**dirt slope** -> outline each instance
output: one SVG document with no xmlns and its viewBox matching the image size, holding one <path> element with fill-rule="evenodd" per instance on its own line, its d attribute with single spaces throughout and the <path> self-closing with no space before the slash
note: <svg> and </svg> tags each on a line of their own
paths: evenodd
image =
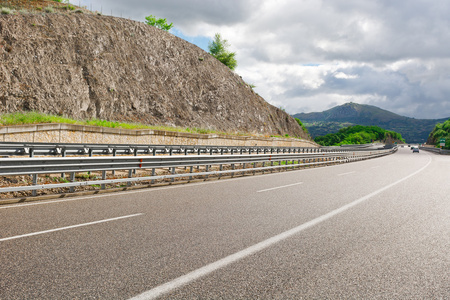
<svg viewBox="0 0 450 300">
<path fill-rule="evenodd" d="M 75 12 L 63 14 L 28 14 L 0 15 L 0 113 L 28 110 L 70 116 L 78 119 L 95 118 L 119 121 L 131 121 L 155 125 L 159 124 L 206 128 L 230 132 L 246 132 L 270 135 L 286 135 L 308 137 L 291 116 L 267 103 L 250 88 L 239 76 L 201 49 L 168 33 L 142 23 L 120 18 Z"/>
</svg>

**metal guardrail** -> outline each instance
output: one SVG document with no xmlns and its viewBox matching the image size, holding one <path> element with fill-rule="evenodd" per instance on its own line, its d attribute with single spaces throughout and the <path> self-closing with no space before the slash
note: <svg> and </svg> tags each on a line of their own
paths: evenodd
<svg viewBox="0 0 450 300">
<path fill-rule="evenodd" d="M 75 143 L 31 143 L 9 142 L 0 142 L 0 156 L 27 156 L 31 157 L 38 156 L 79 156 L 84 155 L 88 156 L 99 155 L 136 155 L 183 154 L 187 155 L 192 154 L 234 154 L 253 153 L 257 154 L 264 153 L 317 153 L 343 151 L 354 151 L 351 149 L 336 147 L 282 147 L 260 146 L 220 146 L 198 145 L 157 145 L 135 144 L 131 145 L 125 144 L 97 144 Z"/>
<path fill-rule="evenodd" d="M 0 187 L 0 193 L 31 190 L 36 196 L 36 190 L 41 189 L 69 187 L 72 193 L 74 186 L 100 185 L 101 189 L 105 189 L 105 184 L 110 184 L 127 182 L 129 186 L 132 181 L 152 181 L 162 179 L 173 179 L 185 176 L 191 179 L 195 176 L 202 176 L 230 174 L 235 175 L 248 172 L 265 171 L 335 163 L 340 163 L 372 158 L 394 153 L 398 148 L 366 151 L 360 149 L 351 151 L 341 151 L 314 153 L 305 153 L 241 154 L 180 155 L 148 156 L 118 156 L 114 157 L 108 156 L 84 157 L 33 157 L 29 158 L 15 157 L 0 159 L 0 176 L 32 175 L 32 185 L 26 186 Z M 44 174 L 69 174 L 70 181 L 63 183 L 38 185 L 38 176 Z M 76 182 L 75 173 L 94 172 L 101 172 L 101 180 L 95 180 Z M 107 179 L 107 171 L 114 172 L 118 170 L 128 170 L 128 178 Z M 152 170 L 151 176 L 133 177 L 135 170 Z M 155 169 L 170 169 L 170 175 L 156 175 Z M 186 170 L 189 166 L 189 172 L 176 174 L 176 168 Z M 211 166 L 217 166 L 215 170 L 211 170 Z M 200 166 L 204 171 L 200 173 Z M 198 169 L 194 173 L 194 167 Z"/>
<path fill-rule="evenodd" d="M 444 155 L 450 155 L 450 150 L 441 149 L 439 148 L 423 147 L 419 147 L 420 150 L 423 150 L 439 154 Z"/>
</svg>

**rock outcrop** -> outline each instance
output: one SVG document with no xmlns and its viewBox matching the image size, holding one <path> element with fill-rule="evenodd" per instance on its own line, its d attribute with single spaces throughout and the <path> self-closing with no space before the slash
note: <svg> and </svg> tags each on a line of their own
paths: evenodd
<svg viewBox="0 0 450 300">
<path fill-rule="evenodd" d="M 0 113 L 32 110 L 47 113 L 69 116 L 78 119 L 96 118 L 117 121 L 137 122 L 147 124 L 205 128 L 228 132 L 244 132 L 267 135 L 288 135 L 309 138 L 293 118 L 281 110 L 269 104 L 259 96 L 235 73 L 200 48 L 171 34 L 140 22 L 119 18 L 90 14 L 71 13 L 67 14 L 21 14 L 0 16 Z"/>
</svg>

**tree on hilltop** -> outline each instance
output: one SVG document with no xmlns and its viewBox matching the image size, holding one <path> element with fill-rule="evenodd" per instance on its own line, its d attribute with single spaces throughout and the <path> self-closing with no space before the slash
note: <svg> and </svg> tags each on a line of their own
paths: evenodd
<svg viewBox="0 0 450 300">
<path fill-rule="evenodd" d="M 232 70 L 236 69 L 237 63 L 237 62 L 235 58 L 236 54 L 237 53 L 228 51 L 228 47 L 230 46 L 227 40 L 223 39 L 219 33 L 216 33 L 214 39 L 209 43 L 208 47 L 210 54 L 228 67 Z"/>
<path fill-rule="evenodd" d="M 163 30 L 168 31 L 173 27 L 173 23 L 167 24 L 167 20 L 164 18 L 158 18 L 158 20 L 155 16 L 151 15 L 144 18 L 146 19 L 145 23 L 147 24 L 158 28 Z"/>
</svg>

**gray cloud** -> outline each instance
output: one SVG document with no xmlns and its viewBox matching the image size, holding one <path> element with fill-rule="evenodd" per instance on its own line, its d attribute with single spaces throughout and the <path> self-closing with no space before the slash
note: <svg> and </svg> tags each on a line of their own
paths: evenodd
<svg viewBox="0 0 450 300">
<path fill-rule="evenodd" d="M 247 82 L 257 85 L 256 91 L 272 104 L 283 107 L 291 113 L 323 110 L 350 101 L 375 105 L 403 115 L 419 118 L 437 118 L 450 117 L 450 105 L 447 97 L 450 91 L 450 59 L 448 50 L 450 46 L 450 2 L 446 0 L 425 1 L 421 0 L 398 1 L 384 0 L 289 0 L 279 1 L 233 0 L 229 1 L 209 0 L 180 0 L 152 1 L 132 0 L 126 1 L 110 0 L 80 0 L 86 6 L 101 5 L 106 13 L 111 9 L 120 15 L 141 21 L 150 14 L 166 18 L 187 36 L 211 36 L 218 31 L 232 44 L 232 50 L 237 52 L 238 66 L 237 71 Z"/>
</svg>

